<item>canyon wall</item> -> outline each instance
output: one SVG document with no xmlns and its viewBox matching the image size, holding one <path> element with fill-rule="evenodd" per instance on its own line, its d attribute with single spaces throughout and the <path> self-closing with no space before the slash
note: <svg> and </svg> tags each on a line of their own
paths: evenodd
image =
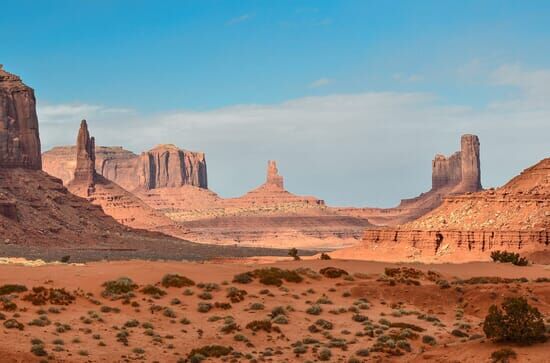
<svg viewBox="0 0 550 363">
<path fill-rule="evenodd" d="M 5 71 L 0 64 L 0 167 L 20 167 L 37 170 L 41 170 L 41 151 L 39 135 L 38 121 L 35 106 L 36 102 L 33 89 L 25 85 L 18 76 L 12 74 Z"/>
<path fill-rule="evenodd" d="M 208 187 L 205 154 L 200 152 L 193 152 L 180 149 L 173 145 L 160 145 L 150 150 L 138 155 L 119 147 L 97 147 L 95 164 L 97 173 L 114 182 L 129 191 L 140 190 L 147 190 L 188 185 L 206 189 Z M 43 154 L 43 169 L 50 174 L 60 178 L 66 185 L 73 177 L 73 173 L 76 166 L 76 148 L 64 146 L 51 149 Z"/>
</svg>

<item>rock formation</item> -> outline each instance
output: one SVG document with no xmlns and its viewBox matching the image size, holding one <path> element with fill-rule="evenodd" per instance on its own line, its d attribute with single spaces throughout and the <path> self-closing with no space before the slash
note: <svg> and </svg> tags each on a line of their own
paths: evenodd
<svg viewBox="0 0 550 363">
<path fill-rule="evenodd" d="M 0 167 L 20 167 L 37 170 L 41 170 L 41 151 L 39 135 L 38 122 L 35 106 L 35 98 L 33 89 L 25 85 L 19 77 L 5 71 L 0 64 Z"/>
<path fill-rule="evenodd" d="M 76 155 L 77 155 L 75 168 L 73 182 L 78 183 L 86 183 L 90 188 L 94 185 L 96 177 L 95 161 L 95 140 L 89 133 L 86 120 L 82 120 L 81 123 L 77 138 Z"/>
<path fill-rule="evenodd" d="M 281 189 L 284 189 L 284 184 L 283 177 L 278 174 L 278 170 L 277 168 L 276 161 L 270 160 L 268 162 L 266 184 L 268 184 Z"/>
<path fill-rule="evenodd" d="M 95 166 L 98 173 L 129 191 L 144 190 L 150 190 L 160 188 L 170 188 L 188 185 L 206 189 L 208 187 L 205 154 L 200 152 L 193 152 L 180 149 L 173 145 L 159 145 L 151 150 L 143 152 L 140 156 L 119 147 L 99 147 L 96 151 L 96 158 Z M 44 170 L 50 174 L 60 178 L 67 184 L 72 178 L 71 172 L 76 167 L 74 147 L 57 147 L 44 153 Z"/>
<path fill-rule="evenodd" d="M 480 161 L 480 144 L 477 136 L 467 134 L 461 136 L 461 150 L 454 153 L 448 157 L 440 154 L 436 155 L 432 162 L 432 189 L 414 198 L 403 199 L 397 207 L 393 208 L 335 208 L 336 213 L 366 218 L 372 223 L 380 225 L 400 225 L 416 219 L 437 208 L 442 203 L 444 196 L 478 191 L 482 190 L 481 184 Z"/>
<path fill-rule="evenodd" d="M 501 188 L 459 195 L 446 196 L 441 206 L 417 220 L 406 224 L 396 229 L 366 229 L 363 240 L 363 250 L 372 252 L 364 255 L 374 259 L 377 254 L 380 258 L 391 259 L 435 261 L 450 261 L 487 260 L 492 250 L 506 250 L 525 254 L 546 252 L 550 254 L 550 158 L 547 158 L 524 171 Z M 468 180 L 469 187 L 476 187 L 478 179 L 474 172 Z M 468 166 L 472 165 L 470 160 Z"/>
</svg>

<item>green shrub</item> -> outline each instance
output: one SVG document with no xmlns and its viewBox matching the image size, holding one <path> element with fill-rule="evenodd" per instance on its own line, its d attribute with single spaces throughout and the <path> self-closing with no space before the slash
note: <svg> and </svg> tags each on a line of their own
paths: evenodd
<svg viewBox="0 0 550 363">
<path fill-rule="evenodd" d="M 511 359 L 515 359 L 517 356 L 516 352 L 509 348 L 502 348 L 502 349 L 495 351 L 491 354 L 491 358 L 493 363 L 509 363 Z"/>
<path fill-rule="evenodd" d="M 0 286 L 0 295 L 6 295 L 14 293 L 18 293 L 27 291 L 27 287 L 23 285 L 15 284 L 7 284 Z"/>
<path fill-rule="evenodd" d="M 511 263 L 518 266 L 524 266 L 528 265 L 528 261 L 525 257 L 520 257 L 519 253 L 516 253 L 504 251 L 500 251 L 496 250 L 498 251 L 493 251 L 491 254 L 491 259 L 495 262 L 507 263 Z"/>
<path fill-rule="evenodd" d="M 166 295 L 166 292 L 163 290 L 155 286 L 151 285 L 147 285 L 141 289 L 141 292 L 147 295 L 149 295 L 157 298 Z"/>
<path fill-rule="evenodd" d="M 232 352 L 233 348 L 224 346 L 216 345 L 208 345 L 200 348 L 196 348 L 191 351 L 188 355 L 189 358 L 194 357 L 192 356 L 200 355 L 204 357 L 210 357 L 217 358 L 228 355 Z"/>
<path fill-rule="evenodd" d="M 526 299 L 519 297 L 516 298 L 507 298 L 502 304 L 502 310 L 496 305 L 491 306 L 483 324 L 483 330 L 487 337 L 494 340 L 524 344 L 530 344 L 545 340 L 545 327 L 543 318 L 540 312 L 536 308 L 529 305 Z"/>
<path fill-rule="evenodd" d="M 177 274 L 168 274 L 164 275 L 161 281 L 162 286 L 166 288 L 171 287 L 177 287 L 177 288 L 193 286 L 196 285 L 194 281 L 184 276 L 181 276 Z"/>
<path fill-rule="evenodd" d="M 424 335 L 422 338 L 422 342 L 425 344 L 432 345 L 432 346 L 436 345 L 436 339 L 433 337 L 428 335 Z"/>
<path fill-rule="evenodd" d="M 291 248 L 288 252 L 288 254 L 291 258 L 292 256 L 294 260 L 300 260 L 300 257 L 298 255 L 298 250 L 295 248 Z"/>
<path fill-rule="evenodd" d="M 102 297 L 109 297 L 115 299 L 123 297 L 131 293 L 139 287 L 129 278 L 125 277 L 120 278 L 112 281 L 108 281 L 103 284 L 104 290 L 102 293 Z"/>
<path fill-rule="evenodd" d="M 330 278 L 338 278 L 342 276 L 349 276 L 348 272 L 342 269 L 334 267 L 325 267 L 320 270 L 319 273 L 324 276 Z"/>
<path fill-rule="evenodd" d="M 251 273 L 250 272 L 246 272 L 244 273 L 238 274 L 234 276 L 233 281 L 235 283 L 247 284 L 253 281 L 253 277 Z"/>
</svg>

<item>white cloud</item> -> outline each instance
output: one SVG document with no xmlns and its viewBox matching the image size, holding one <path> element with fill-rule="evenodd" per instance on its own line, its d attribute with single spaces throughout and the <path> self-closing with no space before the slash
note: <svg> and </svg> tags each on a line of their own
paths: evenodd
<svg viewBox="0 0 550 363">
<path fill-rule="evenodd" d="M 517 87 L 519 94 L 513 98 L 505 98 L 481 108 L 443 103 L 436 95 L 416 92 L 371 92 L 298 98 L 277 104 L 239 105 L 206 111 L 182 110 L 151 115 L 124 109 L 120 110 L 96 105 L 45 105 L 38 108 L 44 151 L 54 146 L 74 143 L 80 119 L 86 118 L 99 145 L 120 145 L 138 153 L 160 143 L 172 143 L 189 150 L 206 151 L 211 188 L 224 196 L 240 195 L 263 181 L 266 159 L 277 159 L 288 189 L 297 193 L 315 195 L 333 204 L 386 205 L 396 204 L 399 198 L 411 197 L 430 188 L 431 158 L 437 153 L 449 154 L 459 149 L 459 139 L 462 132 L 479 134 L 482 147 L 483 184 L 487 186 L 499 185 L 524 168 L 548 155 L 548 135 L 550 131 L 550 103 L 539 103 L 537 108 L 528 108 L 524 105 L 548 96 L 548 89 L 537 80 L 546 78 L 548 71 L 532 71 L 503 67 L 494 73 L 494 82 L 500 85 Z"/>
<path fill-rule="evenodd" d="M 247 21 L 251 19 L 255 15 L 251 14 L 244 14 L 237 17 L 231 19 L 227 21 L 226 25 L 233 25 Z"/>
<path fill-rule="evenodd" d="M 326 78 L 320 78 L 310 83 L 309 86 L 311 88 L 317 88 L 325 86 L 333 82 L 331 81 L 333 80 Z"/>
</svg>

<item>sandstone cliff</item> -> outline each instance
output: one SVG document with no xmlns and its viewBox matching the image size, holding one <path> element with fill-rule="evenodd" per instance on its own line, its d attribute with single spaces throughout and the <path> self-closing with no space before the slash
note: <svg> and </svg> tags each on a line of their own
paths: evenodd
<svg viewBox="0 0 550 363">
<path fill-rule="evenodd" d="M 41 155 L 38 122 L 35 106 L 35 98 L 33 89 L 25 85 L 19 77 L 5 71 L 0 64 L 0 167 L 20 167 L 37 170 L 41 170 Z"/>
<path fill-rule="evenodd" d="M 206 162 L 204 153 L 182 150 L 173 145 L 159 145 L 151 150 L 143 152 L 140 156 L 119 147 L 99 147 L 96 151 L 96 158 L 95 165 L 98 173 L 129 191 L 146 190 L 169 187 L 176 187 L 188 185 L 204 188 L 208 188 Z M 56 147 L 44 153 L 43 157 L 44 161 L 43 169 L 50 174 L 61 178 L 66 185 L 72 178 L 72 174 L 76 166 L 75 153 L 75 147 Z"/>
</svg>

